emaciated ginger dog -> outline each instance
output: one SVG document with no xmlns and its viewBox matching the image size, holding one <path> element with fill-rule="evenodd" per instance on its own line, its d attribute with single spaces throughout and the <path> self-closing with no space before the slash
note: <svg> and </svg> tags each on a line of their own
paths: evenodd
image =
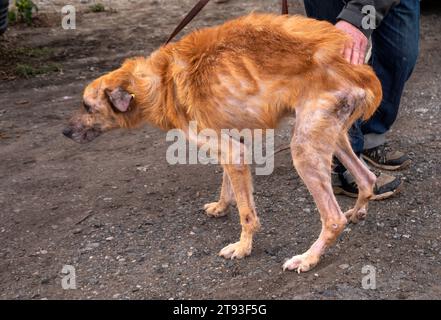
<svg viewBox="0 0 441 320">
<path fill-rule="evenodd" d="M 321 214 L 322 228 L 320 236 L 308 251 L 291 259 L 284 264 L 284 269 L 306 272 L 315 266 L 326 248 L 334 242 L 350 220 L 354 222 L 365 216 L 368 202 L 372 196 L 375 177 L 360 161 L 352 151 L 346 132 L 357 118 L 368 119 L 376 110 L 382 98 L 381 86 L 371 67 L 350 65 L 341 55 L 348 37 L 330 24 L 299 16 L 278 16 L 266 14 L 252 14 L 215 27 L 196 31 L 177 42 L 162 47 L 147 58 L 139 57 L 127 60 L 122 67 L 95 80 L 85 90 L 82 111 L 72 118 L 63 134 L 80 143 L 89 142 L 105 131 L 116 128 L 132 128 L 148 122 L 164 130 L 178 128 L 187 133 L 190 121 L 197 121 L 198 130 L 209 128 L 218 132 L 222 129 L 274 129 L 285 115 L 296 113 L 296 121 L 291 144 L 292 156 L 295 167 L 311 193 Z M 231 204 L 237 203 L 242 229 L 240 240 L 222 249 L 220 255 L 226 258 L 243 258 L 251 253 L 253 236 L 260 226 L 253 199 L 252 179 L 249 166 L 243 161 L 243 153 L 236 151 L 231 155 L 219 154 L 219 157 L 233 156 L 242 160 L 237 164 L 225 164 L 220 200 L 205 206 L 206 213 L 213 217 L 223 216 Z M 331 184 L 331 168 L 334 154 L 354 176 L 359 188 L 359 196 L 354 208 L 343 214 L 334 196 Z M 189 133 L 188 140 L 195 138 Z"/>
</svg>

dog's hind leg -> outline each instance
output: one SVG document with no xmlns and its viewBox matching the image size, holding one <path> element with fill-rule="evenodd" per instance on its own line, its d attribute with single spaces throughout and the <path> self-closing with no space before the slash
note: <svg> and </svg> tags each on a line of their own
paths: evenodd
<svg viewBox="0 0 441 320">
<path fill-rule="evenodd" d="M 206 214 L 211 217 L 220 217 L 225 216 L 228 212 L 230 205 L 234 203 L 234 195 L 229 176 L 224 168 L 223 174 L 223 178 L 220 196 L 219 201 L 207 204 L 204 207 Z"/>
<path fill-rule="evenodd" d="M 342 124 L 335 112 L 330 111 L 329 104 L 333 101 L 317 100 L 314 105 L 296 108 L 296 124 L 291 146 L 293 161 L 299 175 L 303 180 L 313 197 L 321 216 L 322 228 L 319 238 L 305 253 L 294 257 L 284 264 L 284 270 L 295 270 L 299 272 L 306 272 L 313 268 L 319 261 L 326 248 L 333 243 L 345 228 L 347 221 L 338 204 L 332 190 L 331 181 L 331 171 L 332 159 L 337 139 L 342 131 Z"/>
<path fill-rule="evenodd" d="M 343 134 L 337 142 L 337 146 L 335 154 L 340 161 L 353 176 L 358 187 L 359 192 L 356 204 L 354 208 L 345 213 L 346 216 L 351 222 L 356 223 L 360 220 L 365 218 L 367 211 L 367 206 L 369 201 L 373 195 L 373 189 L 376 181 L 376 177 L 361 161 L 355 154 L 353 151 L 346 134 Z"/>
</svg>

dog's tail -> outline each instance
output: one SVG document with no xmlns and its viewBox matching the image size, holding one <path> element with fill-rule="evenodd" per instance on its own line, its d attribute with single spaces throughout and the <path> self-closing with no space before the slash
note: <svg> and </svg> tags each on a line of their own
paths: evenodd
<svg viewBox="0 0 441 320">
<path fill-rule="evenodd" d="M 363 65 L 358 68 L 361 69 L 362 76 L 361 83 L 365 89 L 366 93 L 366 97 L 364 101 L 364 112 L 362 116 L 363 120 L 367 120 L 372 117 L 375 112 L 378 108 L 382 100 L 383 96 L 381 83 L 371 67 L 367 65 Z"/>
<path fill-rule="evenodd" d="M 351 65 L 350 67 L 351 71 L 348 70 L 351 76 L 352 80 L 357 87 L 362 89 L 364 93 L 360 100 L 359 99 L 355 109 L 350 119 L 350 124 L 361 118 L 366 121 L 366 120 L 370 119 L 378 108 L 382 100 L 382 87 L 380 82 L 378 78 L 371 67 L 367 65 L 361 65 L 357 66 Z"/>
</svg>

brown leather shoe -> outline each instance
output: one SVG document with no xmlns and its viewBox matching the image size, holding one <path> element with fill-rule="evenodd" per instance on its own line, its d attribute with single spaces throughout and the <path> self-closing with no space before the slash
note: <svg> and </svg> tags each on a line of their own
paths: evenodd
<svg viewBox="0 0 441 320">
<path fill-rule="evenodd" d="M 382 173 L 377 176 L 377 180 L 374 189 L 374 197 L 370 200 L 378 201 L 387 199 L 392 197 L 400 192 L 403 182 L 399 178 Z M 334 194 L 339 195 L 343 195 L 354 198 L 358 198 L 358 188 L 355 182 L 351 182 L 347 180 L 344 173 L 336 173 L 332 172 L 332 182 Z"/>
<path fill-rule="evenodd" d="M 401 170 L 406 168 L 410 166 L 411 160 L 408 156 L 401 152 L 393 150 L 386 144 L 370 149 L 364 151 L 362 157 L 366 161 L 370 164 L 378 168 L 391 171 Z"/>
</svg>

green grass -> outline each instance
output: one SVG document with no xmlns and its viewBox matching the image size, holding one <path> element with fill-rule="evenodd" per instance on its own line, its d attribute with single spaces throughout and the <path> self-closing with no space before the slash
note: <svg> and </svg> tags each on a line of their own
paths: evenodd
<svg viewBox="0 0 441 320">
<path fill-rule="evenodd" d="M 11 24 L 13 24 L 17 22 L 17 15 L 15 10 L 12 10 L 8 11 L 8 22 Z"/>
<path fill-rule="evenodd" d="M 28 78 L 38 76 L 36 75 L 40 75 L 47 74 L 53 72 L 57 72 L 61 70 L 61 66 L 59 64 L 51 63 L 39 66 L 34 66 L 24 63 L 20 63 L 16 65 L 16 74 L 22 77 Z"/>
<path fill-rule="evenodd" d="M 15 54 L 22 57 L 39 58 L 46 58 L 50 56 L 53 52 L 53 49 L 49 48 L 50 47 L 30 48 L 23 47 L 15 49 Z"/>
<path fill-rule="evenodd" d="M 105 8 L 103 4 L 99 3 L 94 3 L 96 4 L 91 5 L 89 8 L 91 12 L 96 12 L 94 13 L 103 12 L 105 11 Z"/>
<path fill-rule="evenodd" d="M 14 77 L 29 78 L 54 72 L 58 72 L 62 70 L 62 65 L 53 60 L 55 56 L 54 49 L 47 47 L 10 47 L 0 44 L 0 56 L 10 63 L 0 66 L 1 73 Z"/>
</svg>

